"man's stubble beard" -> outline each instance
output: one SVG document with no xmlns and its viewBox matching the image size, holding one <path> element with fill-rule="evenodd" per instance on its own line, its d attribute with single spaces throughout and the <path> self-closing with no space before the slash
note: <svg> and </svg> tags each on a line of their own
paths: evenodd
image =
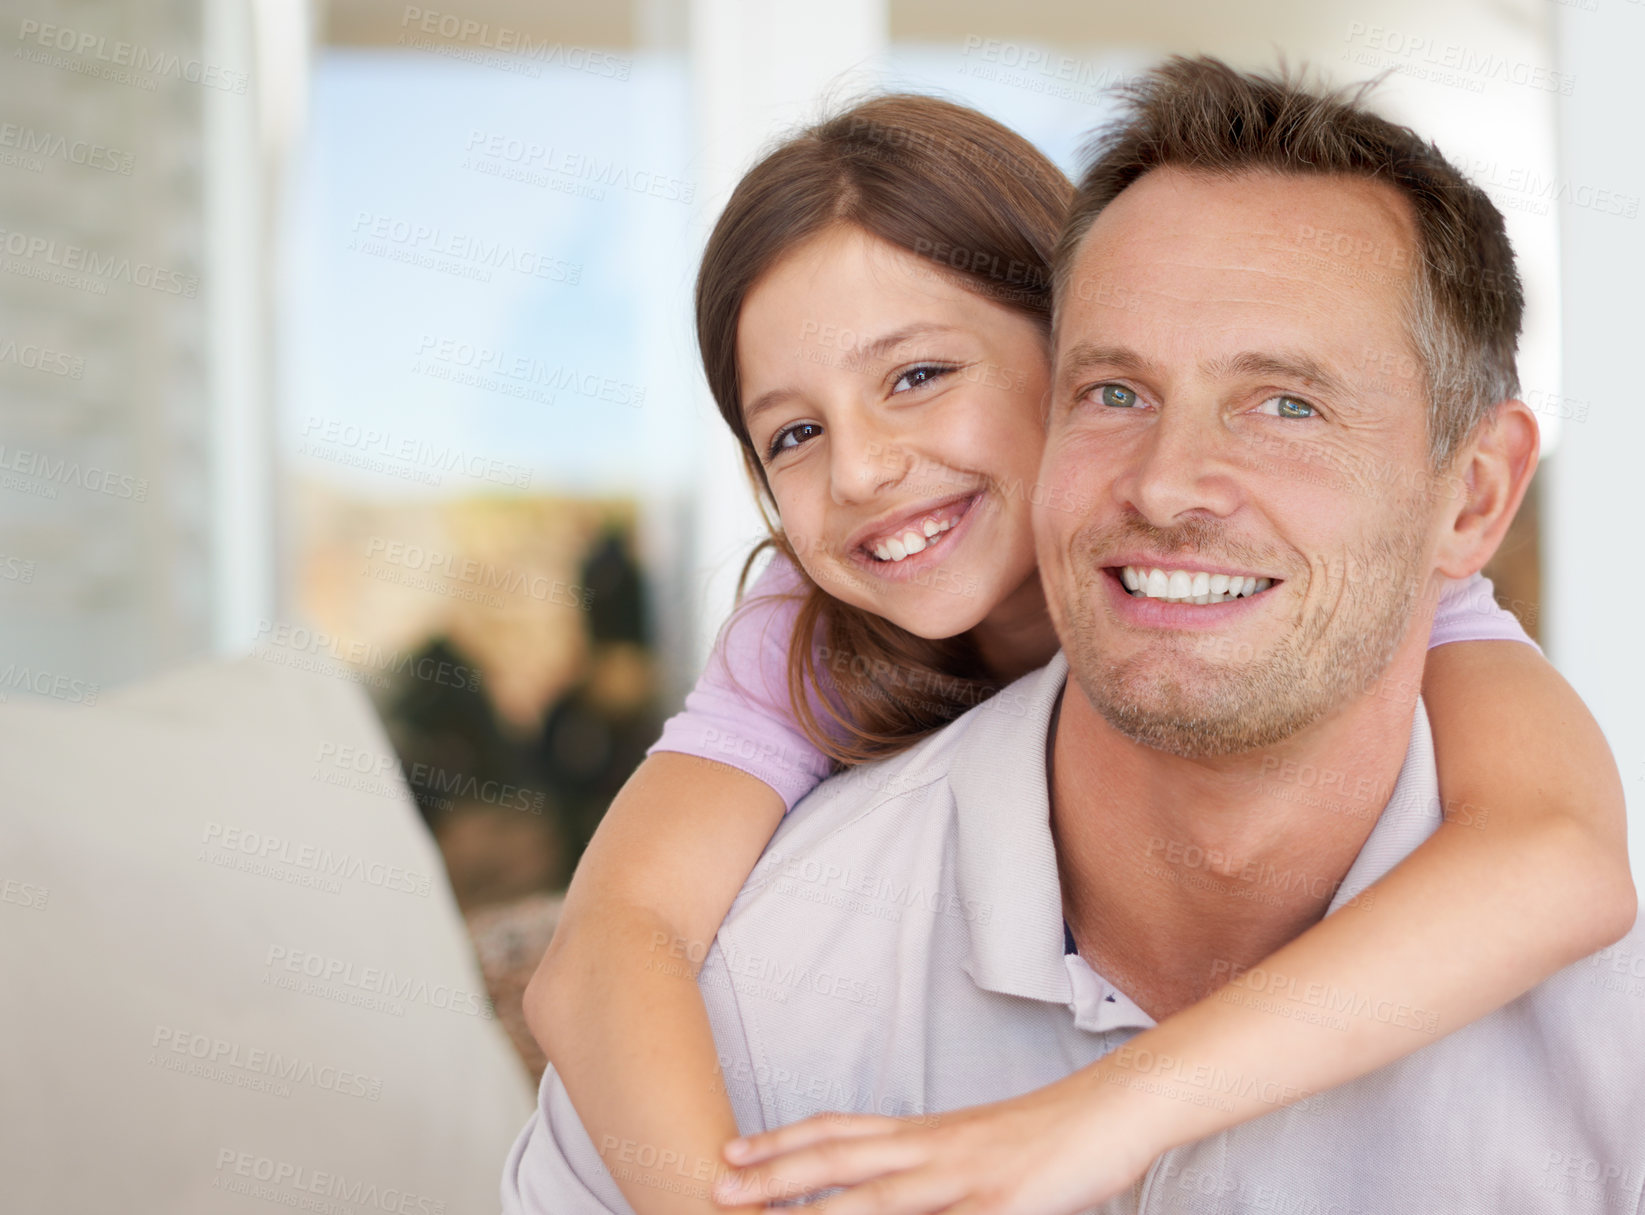
<svg viewBox="0 0 1645 1215">
<path fill-rule="evenodd" d="M 1106 591 L 1097 580 L 1109 577 L 1098 567 L 1085 571 L 1074 602 L 1065 605 L 1071 673 L 1091 704 L 1117 732 L 1147 747 L 1191 759 L 1242 753 L 1274 745 L 1310 726 L 1367 689 L 1381 676 L 1408 630 L 1420 588 L 1421 521 L 1408 503 L 1396 510 L 1392 527 L 1347 555 L 1344 574 L 1331 602 L 1314 601 L 1307 615 L 1267 652 L 1247 661 L 1210 661 L 1197 652 L 1216 638 L 1200 634 L 1158 638 L 1144 653 L 1123 661 L 1103 653 L 1092 616 Z M 1190 565 L 1196 554 L 1229 553 L 1229 545 L 1214 542 L 1218 527 L 1197 525 L 1168 532 L 1135 523 L 1123 530 L 1131 538 L 1154 538 L 1157 551 L 1176 552 Z M 1259 560 L 1247 563 L 1246 568 L 1275 568 Z"/>
</svg>

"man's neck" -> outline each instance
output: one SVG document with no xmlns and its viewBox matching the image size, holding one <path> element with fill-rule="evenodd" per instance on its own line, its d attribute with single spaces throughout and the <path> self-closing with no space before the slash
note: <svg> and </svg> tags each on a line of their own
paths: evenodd
<svg viewBox="0 0 1645 1215">
<path fill-rule="evenodd" d="M 1153 750 L 1118 734 L 1093 708 L 1071 675 L 1065 690 L 1052 743 L 1051 818 L 1067 919 L 1083 957 L 1157 1020 L 1186 1007 L 1304 931 L 1322 917 L 1388 800 L 1404 764 L 1425 649 L 1403 644 L 1377 686 L 1334 714 L 1271 749 L 1235 756 L 1190 760 Z"/>
</svg>

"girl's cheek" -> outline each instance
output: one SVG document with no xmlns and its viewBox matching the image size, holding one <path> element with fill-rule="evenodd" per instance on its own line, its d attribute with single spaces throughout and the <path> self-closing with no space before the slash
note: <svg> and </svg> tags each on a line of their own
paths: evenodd
<svg viewBox="0 0 1645 1215">
<path fill-rule="evenodd" d="M 807 562 L 813 561 L 822 548 L 822 537 L 827 534 L 822 525 L 826 522 L 825 499 L 820 499 L 811 491 L 812 487 L 790 483 L 784 485 L 782 494 L 774 493 L 780 520 L 791 543 Z"/>
</svg>

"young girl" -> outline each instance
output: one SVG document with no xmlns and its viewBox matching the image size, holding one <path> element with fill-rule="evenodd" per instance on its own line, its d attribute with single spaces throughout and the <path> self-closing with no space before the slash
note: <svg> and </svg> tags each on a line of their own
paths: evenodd
<svg viewBox="0 0 1645 1215">
<path fill-rule="evenodd" d="M 1037 576 L 1030 524 L 1049 381 L 1050 256 L 1072 187 L 1027 141 L 973 111 L 927 97 L 883 97 L 809 129 L 765 158 L 738 185 L 708 244 L 697 286 L 698 335 L 710 386 L 768 508 L 777 555 L 722 633 L 708 670 L 606 815 L 571 884 L 559 929 L 527 993 L 527 1016 L 594 1143 L 632 1141 L 684 1160 L 777 1165 L 803 1189 L 875 1182 L 834 1199 L 840 1212 L 943 1210 L 970 1197 L 1012 1195 L 1011 1211 L 1075 1211 L 1123 1190 L 1163 1151 L 1272 1109 L 1254 1098 L 1215 1108 L 1158 1100 L 1100 1081 L 1105 1060 L 1040 1093 L 911 1125 L 878 1118 L 818 1118 L 739 1142 L 694 970 L 784 812 L 833 769 L 896 753 L 1051 657 L 1057 648 Z M 1622 936 L 1634 919 L 1619 779 L 1597 725 L 1476 575 L 1439 602 L 1422 690 L 1435 737 L 1447 822 L 1387 878 L 1264 961 L 1296 985 L 1383 993 L 1435 1014 L 1424 1033 L 1366 1016 L 1340 1029 L 1271 1015 L 1212 993 L 1132 1040 L 1135 1046 L 1314 1091 L 1363 1075 L 1508 1002 L 1559 969 Z M 718 1210 L 710 1195 L 647 1186 L 641 1171 L 617 1172 L 620 1188 L 639 1215 Z M 1375 816 L 1382 803 L 1322 797 L 1329 812 Z M 730 1204 L 758 1199 L 729 1176 L 716 1193 Z"/>
</svg>

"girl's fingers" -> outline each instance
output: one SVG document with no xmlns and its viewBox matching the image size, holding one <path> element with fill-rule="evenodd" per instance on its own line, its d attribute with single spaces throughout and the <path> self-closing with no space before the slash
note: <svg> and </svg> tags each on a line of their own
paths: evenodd
<svg viewBox="0 0 1645 1215">
<path fill-rule="evenodd" d="M 889 1132 L 905 1125 L 895 1119 L 874 1115 L 821 1114 L 769 1131 L 731 1141 L 724 1147 L 724 1155 L 729 1162 L 738 1165 L 754 1164 L 779 1154 L 792 1151 L 831 1139 L 852 1138 Z"/>
<path fill-rule="evenodd" d="M 831 1186 L 850 1186 L 924 1163 L 928 1153 L 910 1136 L 870 1132 L 850 1137 L 829 1138 L 769 1159 L 756 1166 L 727 1175 L 716 1181 L 713 1198 L 724 1206 L 759 1200 L 769 1203 L 794 1199 Z"/>
<path fill-rule="evenodd" d="M 956 1210 L 950 1205 L 965 1196 L 966 1186 L 950 1174 L 932 1168 L 917 1168 L 868 1181 L 827 1199 L 822 1208 L 829 1215 L 933 1215 Z M 794 1208 L 766 1207 L 762 1215 L 793 1215 Z"/>
<path fill-rule="evenodd" d="M 983 1198 L 972 1192 L 954 1205 L 943 1209 L 943 1215 L 992 1215 L 1000 1209 L 996 1201 L 991 1198 Z"/>
</svg>

